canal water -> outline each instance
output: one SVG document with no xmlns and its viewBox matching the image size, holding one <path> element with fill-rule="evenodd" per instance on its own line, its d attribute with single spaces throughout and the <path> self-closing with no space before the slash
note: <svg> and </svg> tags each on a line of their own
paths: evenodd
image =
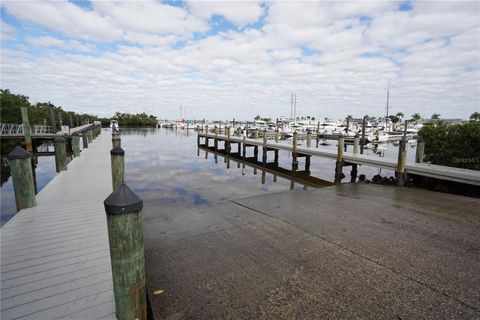
<svg viewBox="0 0 480 320">
<path fill-rule="evenodd" d="M 166 212 L 172 212 L 180 208 L 196 206 L 207 206 L 257 194 L 283 191 L 291 189 L 302 190 L 312 188 L 317 183 L 317 187 L 330 185 L 317 180 L 321 179 L 331 183 L 334 178 L 334 161 L 316 157 L 311 158 L 311 176 L 318 178 L 307 186 L 296 180 L 292 183 L 292 178 L 284 175 L 276 175 L 271 171 L 266 172 L 263 180 L 261 169 L 247 164 L 238 163 L 231 157 L 227 168 L 226 159 L 220 155 L 216 156 L 211 152 L 198 150 L 196 133 L 192 130 L 158 129 L 121 129 L 122 148 L 126 151 L 125 158 L 126 183 L 144 199 L 146 209 L 161 208 Z M 1 225 L 5 223 L 16 213 L 12 182 L 5 161 L 2 157 L 1 214 Z M 37 187 L 39 191 L 56 175 L 54 156 L 43 156 L 38 158 L 38 164 L 36 169 Z M 391 176 L 393 172 L 359 165 L 359 174 L 364 174 L 370 179 L 376 174 Z M 379 156 L 396 159 L 398 147 L 390 144 L 384 149 L 377 150 Z M 279 155 L 279 166 L 287 170 L 291 170 L 291 154 L 282 150 Z M 408 147 L 407 156 L 410 161 L 414 161 L 415 147 Z M 320 147 L 336 149 L 336 141 L 327 141 L 328 144 Z M 344 172 L 346 176 L 343 182 L 349 182 L 350 167 L 345 167 Z M 305 162 L 304 158 L 299 158 L 299 170 L 303 170 Z M 373 154 L 373 150 L 367 149 L 364 154 Z M 269 161 L 273 161 L 273 153 L 269 153 Z M 110 130 L 104 129 L 103 134 L 110 134 Z M 352 146 L 347 146 L 347 151 L 351 151 Z M 253 155 L 253 151 L 249 150 L 249 156 Z M 258 157 L 261 158 L 261 147 Z"/>
</svg>

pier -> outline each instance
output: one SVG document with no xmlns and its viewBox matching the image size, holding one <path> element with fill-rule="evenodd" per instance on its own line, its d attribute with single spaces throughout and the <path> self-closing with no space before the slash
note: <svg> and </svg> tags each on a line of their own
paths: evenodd
<svg viewBox="0 0 480 320">
<path fill-rule="evenodd" d="M 238 144 L 242 146 L 241 148 L 254 147 L 254 157 L 258 157 L 258 147 L 264 147 L 267 155 L 268 151 L 283 150 L 292 152 L 294 161 L 296 161 L 295 155 L 307 158 L 313 156 L 321 157 L 338 161 L 339 152 L 335 150 L 310 146 L 299 146 L 295 143 L 289 144 L 268 140 L 247 138 L 243 136 L 215 133 L 198 130 L 198 145 L 208 147 L 208 140 L 214 140 L 214 148 L 218 148 L 218 143 L 223 141 L 226 145 L 225 149 L 234 144 Z M 403 173 L 407 175 L 413 175 L 431 178 L 446 181 L 451 181 L 469 185 L 480 186 L 480 172 L 473 170 L 442 166 L 424 163 L 406 163 L 403 161 L 402 166 Z M 342 167 L 357 165 L 365 165 L 395 171 L 399 171 L 399 162 L 395 160 L 382 158 L 355 153 L 342 152 Z M 200 138 L 205 140 L 201 143 Z M 295 167 L 295 162 L 291 165 Z"/>
<path fill-rule="evenodd" d="M 106 219 L 103 201 L 111 192 L 111 178 L 110 159 L 111 139 L 108 134 L 101 134 L 81 152 L 81 156 L 73 159 L 68 165 L 68 170 L 62 171 L 36 195 L 37 206 L 20 210 L 16 215 L 1 228 L 1 319 L 115 319 L 115 310 Z M 82 130 L 90 126 L 77 128 Z"/>
</svg>

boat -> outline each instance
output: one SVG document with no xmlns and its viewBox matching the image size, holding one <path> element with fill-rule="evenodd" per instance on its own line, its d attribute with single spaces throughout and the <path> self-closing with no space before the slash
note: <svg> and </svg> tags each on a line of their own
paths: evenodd
<svg viewBox="0 0 480 320">
<path fill-rule="evenodd" d="M 112 120 L 110 124 L 110 129 L 111 127 L 112 132 L 119 132 L 119 128 L 118 121 L 116 120 Z"/>
</svg>

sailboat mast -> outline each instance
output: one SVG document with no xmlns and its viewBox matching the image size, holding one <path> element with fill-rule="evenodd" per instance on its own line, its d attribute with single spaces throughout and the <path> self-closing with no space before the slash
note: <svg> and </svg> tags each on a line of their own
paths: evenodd
<svg viewBox="0 0 480 320">
<path fill-rule="evenodd" d="M 292 92 L 291 99 L 291 109 L 290 118 L 294 117 L 293 116 L 293 94 Z"/>
<path fill-rule="evenodd" d="M 387 125 L 388 121 L 389 111 L 389 80 L 387 83 L 387 95 L 386 112 L 385 127 L 385 131 L 389 131 L 387 129 L 388 127 L 388 123 Z"/>
<path fill-rule="evenodd" d="M 296 92 L 294 95 L 294 117 L 296 121 Z"/>
</svg>

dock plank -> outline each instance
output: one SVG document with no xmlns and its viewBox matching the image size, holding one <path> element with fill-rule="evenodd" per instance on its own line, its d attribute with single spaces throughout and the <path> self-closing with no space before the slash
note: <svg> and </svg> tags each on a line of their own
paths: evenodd
<svg viewBox="0 0 480 320">
<path fill-rule="evenodd" d="M 113 316 L 115 312 L 106 220 L 102 201 L 111 193 L 111 181 L 110 158 L 111 141 L 109 135 L 104 133 L 99 136 L 76 158 L 68 164 L 68 170 L 60 173 L 46 185 L 37 196 L 37 206 L 22 210 L 1 228 L 1 310 L 0 314 L 2 319 L 53 319 L 62 318 L 80 319 L 86 316 L 90 319 Z"/>
</svg>

